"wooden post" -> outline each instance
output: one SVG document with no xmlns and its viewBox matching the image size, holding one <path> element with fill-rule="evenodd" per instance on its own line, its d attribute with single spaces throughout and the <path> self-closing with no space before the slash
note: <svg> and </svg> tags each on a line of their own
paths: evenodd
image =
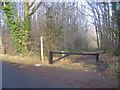
<svg viewBox="0 0 120 90">
<path fill-rule="evenodd" d="M 43 50 L 43 38 L 42 35 L 40 41 L 41 39 L 41 57 L 42 63 L 44 63 L 44 59 Z"/>
<path fill-rule="evenodd" d="M 99 54 L 96 54 L 96 62 L 100 61 L 99 60 Z"/>
<path fill-rule="evenodd" d="M 49 51 L 49 64 L 52 64 L 53 56 L 53 55 L 52 51 Z"/>
</svg>

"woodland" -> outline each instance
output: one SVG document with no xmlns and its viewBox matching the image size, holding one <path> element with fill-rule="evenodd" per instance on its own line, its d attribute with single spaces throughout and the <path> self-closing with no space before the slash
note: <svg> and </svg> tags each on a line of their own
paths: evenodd
<svg viewBox="0 0 120 90">
<path fill-rule="evenodd" d="M 90 1 L 82 1 L 80 0 L 71 2 L 56 1 L 50 2 L 52 1 L 45 1 L 43 0 L 39 1 L 35 0 L 26 2 L 17 2 L 13 0 L 11 2 L 7 2 L 3 1 L 0 2 L 0 41 L 1 53 L 13 55 L 16 55 L 28 53 L 34 53 L 34 54 L 39 56 L 40 54 L 40 45 L 41 45 L 40 41 L 40 37 L 43 36 L 43 44 L 44 56 L 48 57 L 49 50 L 56 51 L 81 52 L 82 51 L 97 51 L 102 50 L 111 55 L 115 56 L 119 56 L 120 54 L 120 2 L 108 1 L 110 2 L 101 2 L 96 0 Z"/>
</svg>

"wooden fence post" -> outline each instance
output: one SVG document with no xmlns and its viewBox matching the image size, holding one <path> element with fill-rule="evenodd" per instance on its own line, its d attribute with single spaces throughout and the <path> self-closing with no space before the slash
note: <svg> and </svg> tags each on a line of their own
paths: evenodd
<svg viewBox="0 0 120 90">
<path fill-rule="evenodd" d="M 41 57 L 42 63 L 44 63 L 44 59 L 43 50 L 43 38 L 42 35 L 40 41 L 41 39 Z"/>
<path fill-rule="evenodd" d="M 53 59 L 53 55 L 52 51 L 49 51 L 49 64 L 52 64 Z"/>
<path fill-rule="evenodd" d="M 96 57 L 96 62 L 100 61 L 99 60 L 99 54 L 97 54 Z"/>
</svg>

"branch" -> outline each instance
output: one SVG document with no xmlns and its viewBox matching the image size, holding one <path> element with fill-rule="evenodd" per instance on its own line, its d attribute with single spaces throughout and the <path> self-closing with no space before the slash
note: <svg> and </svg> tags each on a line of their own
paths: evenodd
<svg viewBox="0 0 120 90">
<path fill-rule="evenodd" d="M 95 17 L 89 14 L 89 13 L 85 11 L 83 13 L 77 6 L 76 8 L 82 15 L 89 16 L 93 18 Z"/>
<path fill-rule="evenodd" d="M 41 0 L 37 6 L 32 9 L 32 12 L 27 16 L 30 16 L 35 13 L 35 12 L 39 7 L 42 3 L 44 1 L 42 0 Z"/>
<path fill-rule="evenodd" d="M 30 9 L 32 7 L 36 0 L 34 0 L 28 8 Z"/>
</svg>

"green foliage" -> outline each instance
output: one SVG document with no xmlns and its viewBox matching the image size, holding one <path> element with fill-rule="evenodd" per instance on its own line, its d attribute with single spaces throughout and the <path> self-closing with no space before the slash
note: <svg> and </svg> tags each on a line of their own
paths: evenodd
<svg viewBox="0 0 120 90">
<path fill-rule="evenodd" d="M 117 10 L 117 3 L 115 2 L 111 2 L 112 6 L 112 10 L 115 10 L 113 11 Z"/>
<path fill-rule="evenodd" d="M 5 2 L 6 5 L 4 6 L 2 6 L 2 10 L 3 10 L 6 16 L 6 20 L 5 20 L 9 30 L 10 30 L 11 35 L 12 37 L 13 45 L 15 49 L 16 52 L 20 53 L 22 50 L 21 36 L 20 28 L 19 23 L 15 21 L 15 17 L 16 18 L 13 13 L 12 9 L 14 8 L 12 3 L 8 2 Z"/>
<path fill-rule="evenodd" d="M 14 5 L 14 1 L 12 2 L 3 2 L 6 4 L 4 5 L 0 8 L 4 11 L 5 15 L 4 15 L 6 19 L 5 20 L 8 27 L 8 30 L 9 28 L 11 34 L 14 47 L 16 52 L 22 53 L 27 52 L 28 52 L 28 42 L 30 27 L 30 20 L 29 20 L 31 15 L 36 11 L 41 4 L 41 2 L 39 3 L 37 7 L 33 10 L 32 11 L 30 15 L 29 12 L 29 2 L 24 2 L 24 20 L 22 24 L 23 28 L 22 26 L 21 28 L 21 21 L 18 20 L 20 20 L 17 14 L 17 10 L 16 10 Z M 20 29 L 22 28 L 22 30 Z"/>
</svg>

